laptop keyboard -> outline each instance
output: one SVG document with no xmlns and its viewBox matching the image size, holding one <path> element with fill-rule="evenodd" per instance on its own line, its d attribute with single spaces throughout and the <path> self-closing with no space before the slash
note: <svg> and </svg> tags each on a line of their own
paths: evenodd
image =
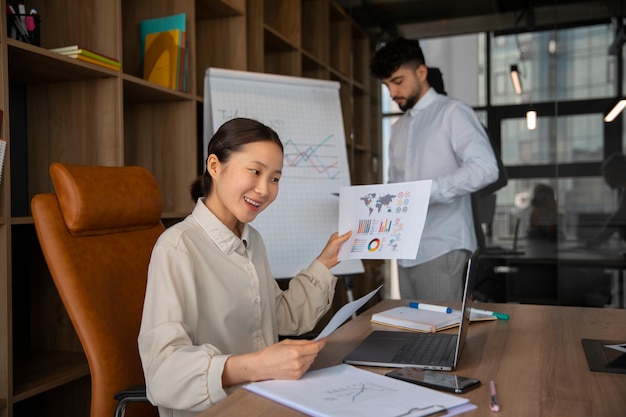
<svg viewBox="0 0 626 417">
<path fill-rule="evenodd" d="M 415 333 L 409 337 L 403 347 L 398 351 L 393 359 L 393 363 L 402 363 L 420 365 L 438 365 L 442 363 L 442 359 L 446 360 L 450 357 L 451 351 L 454 347 L 456 343 L 456 334 L 436 334 L 438 335 L 419 333 Z"/>
</svg>

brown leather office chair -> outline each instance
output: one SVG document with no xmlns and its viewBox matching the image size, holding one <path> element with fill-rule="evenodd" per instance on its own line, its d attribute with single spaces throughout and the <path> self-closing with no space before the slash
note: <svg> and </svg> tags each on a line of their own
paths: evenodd
<svg viewBox="0 0 626 417">
<path fill-rule="evenodd" d="M 91 376 L 91 417 L 107 417 L 124 414 L 125 404 L 132 402 L 144 402 L 128 409 L 128 415 L 157 416 L 156 408 L 145 402 L 145 385 L 137 345 L 149 260 L 153 246 L 164 229 L 161 219 L 162 201 L 159 187 L 155 179 L 146 169 L 139 167 L 116 167 L 88 166 L 54 163 L 49 167 L 56 194 L 38 194 L 32 199 L 31 208 L 37 233 L 50 273 L 83 347 L 89 364 Z M 134 391 L 123 391 L 130 386 L 139 388 Z"/>
</svg>

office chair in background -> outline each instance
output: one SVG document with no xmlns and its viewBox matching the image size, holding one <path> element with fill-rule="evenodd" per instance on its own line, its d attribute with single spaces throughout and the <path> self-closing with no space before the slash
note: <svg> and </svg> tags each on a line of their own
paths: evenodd
<svg viewBox="0 0 626 417">
<path fill-rule="evenodd" d="M 147 403 L 144 378 L 137 346 L 149 261 L 153 246 L 164 229 L 161 219 L 162 201 L 160 189 L 155 179 L 146 169 L 139 167 L 117 167 L 87 166 L 53 163 L 49 168 L 56 193 L 37 194 L 30 203 L 36 230 L 45 259 L 56 287 L 76 331 L 88 360 L 91 377 L 91 417 L 123 416 L 127 404 L 136 402 L 141 403 L 128 409 L 128 415 L 158 416 L 156 408 Z"/>
</svg>

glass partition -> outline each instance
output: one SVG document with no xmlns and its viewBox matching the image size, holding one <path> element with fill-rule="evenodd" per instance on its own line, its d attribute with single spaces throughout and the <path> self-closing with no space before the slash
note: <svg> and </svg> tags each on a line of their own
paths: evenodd
<svg viewBox="0 0 626 417">
<path fill-rule="evenodd" d="M 603 226 L 608 216 L 618 208 L 618 192 L 606 184 L 601 171 L 602 164 L 609 155 L 623 152 L 626 142 L 622 114 L 613 123 L 602 120 L 622 92 L 621 56 L 608 53 L 616 32 L 612 21 L 587 25 L 503 34 L 490 33 L 421 40 L 428 66 L 439 67 L 443 73 L 447 94 L 462 99 L 474 107 L 481 121 L 486 125 L 510 177 L 507 186 L 497 191 L 491 223 L 483 225 L 488 245 L 510 248 L 515 238 L 524 255 L 492 257 L 493 268 L 486 271 L 500 282 L 499 294 L 485 294 L 485 298 L 500 301 L 619 307 L 623 307 L 623 255 L 626 251 L 626 245 L 617 233 L 598 247 L 589 248 L 589 241 Z M 399 112 L 383 87 L 383 153 L 385 155 L 392 123 L 399 117 Z M 514 65 L 521 76 L 522 92 L 516 95 L 511 80 L 511 69 Z M 537 111 L 536 127 L 530 129 L 526 115 L 529 110 Z M 453 53 L 461 48 L 472 51 L 472 58 L 461 58 Z M 473 84 L 474 89 L 460 88 L 459 78 Z"/>
</svg>

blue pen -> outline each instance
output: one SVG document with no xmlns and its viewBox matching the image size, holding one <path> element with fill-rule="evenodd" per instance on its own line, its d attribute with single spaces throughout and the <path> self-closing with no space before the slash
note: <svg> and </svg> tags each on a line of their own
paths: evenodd
<svg viewBox="0 0 626 417">
<path fill-rule="evenodd" d="M 410 302 L 408 307 L 419 309 L 433 311 L 443 313 L 450 313 L 452 312 L 452 308 L 445 306 L 435 305 L 423 303 L 414 302 Z"/>
</svg>

